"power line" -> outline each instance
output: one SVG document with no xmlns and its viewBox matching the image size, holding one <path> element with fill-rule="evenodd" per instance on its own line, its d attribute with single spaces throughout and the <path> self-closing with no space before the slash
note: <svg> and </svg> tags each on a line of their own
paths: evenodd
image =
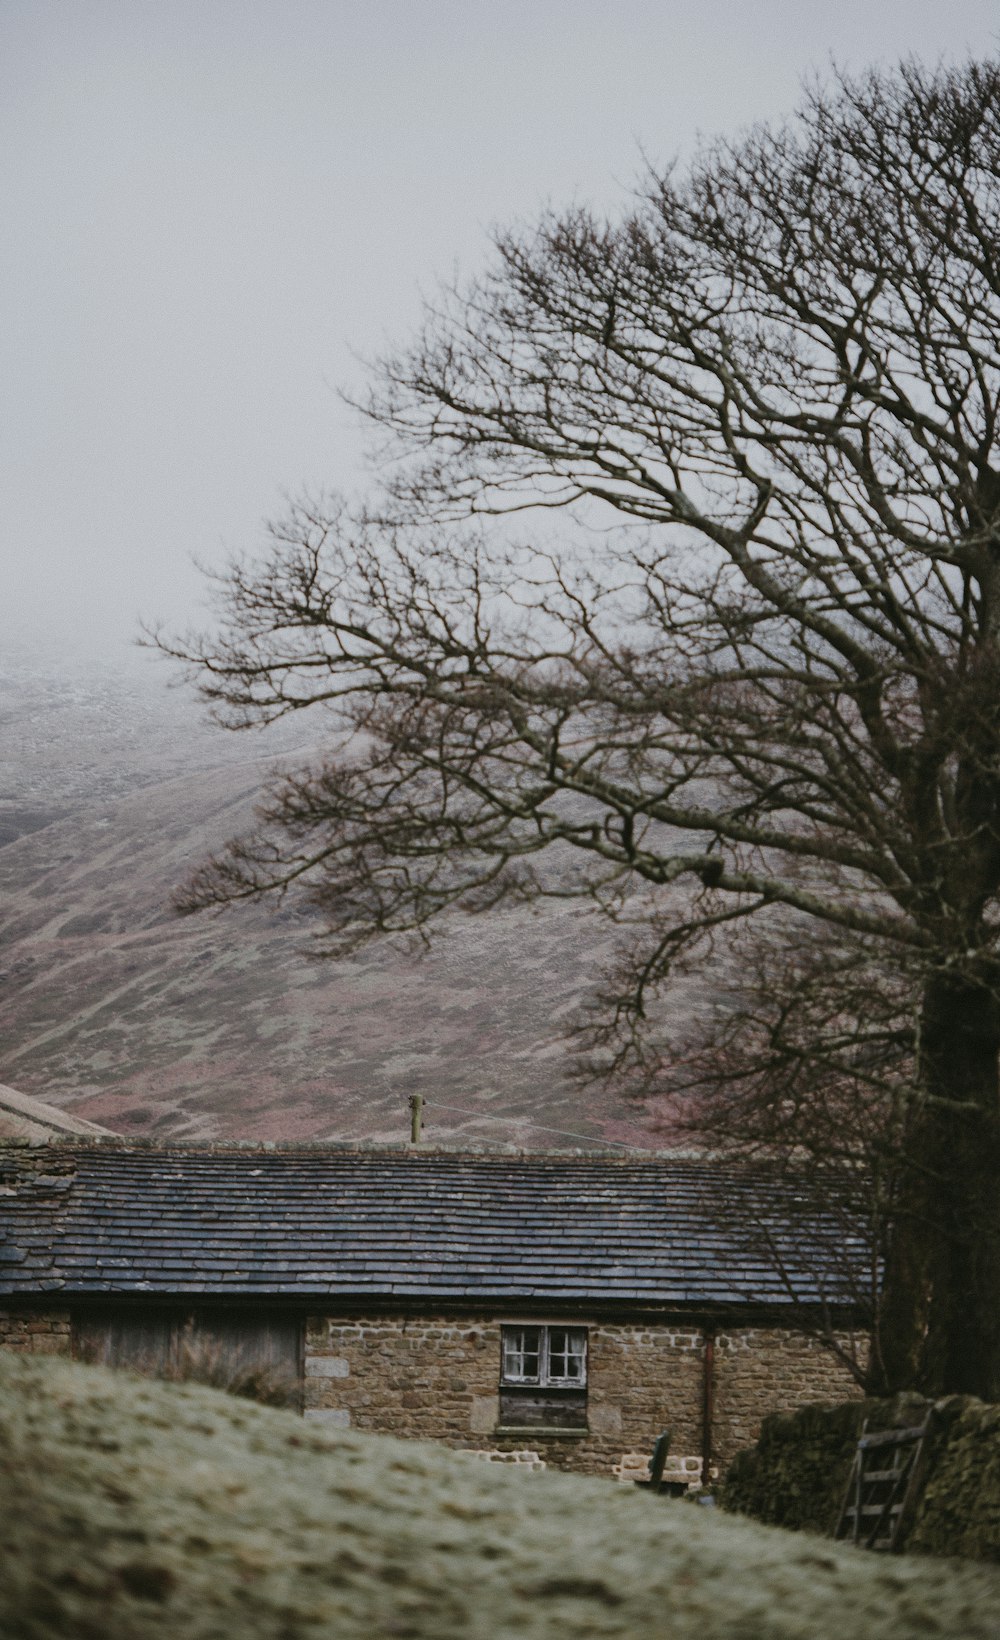
<svg viewBox="0 0 1000 1640">
<path fill-rule="evenodd" d="M 538 1131 L 546 1132 L 576 1139 L 586 1143 L 599 1144 L 605 1147 L 620 1148 L 631 1152 L 643 1148 L 590 1135 L 583 1135 L 569 1131 L 547 1126 L 531 1121 L 531 1126 Z M 481 1119 L 508 1122 L 522 1121 L 530 1119 L 511 1114 L 500 1113 L 496 1115 L 443 1103 L 437 1100 L 431 1101 L 424 1099 L 424 1110 L 438 1108 L 477 1117 Z"/>
</svg>

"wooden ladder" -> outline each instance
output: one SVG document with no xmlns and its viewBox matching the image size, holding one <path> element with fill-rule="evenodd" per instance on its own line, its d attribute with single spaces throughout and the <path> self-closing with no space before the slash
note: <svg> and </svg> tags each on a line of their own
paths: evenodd
<svg viewBox="0 0 1000 1640">
<path fill-rule="evenodd" d="M 923 1425 L 868 1433 L 866 1420 L 860 1436 L 839 1519 L 834 1536 L 877 1551 L 898 1552 L 913 1508 L 924 1480 L 924 1447 L 931 1419 L 930 1412 Z"/>
</svg>

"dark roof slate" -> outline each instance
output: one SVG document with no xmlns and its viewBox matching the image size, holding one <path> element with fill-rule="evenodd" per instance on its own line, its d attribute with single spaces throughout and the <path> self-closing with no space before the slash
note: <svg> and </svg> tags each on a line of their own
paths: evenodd
<svg viewBox="0 0 1000 1640">
<path fill-rule="evenodd" d="M 863 1262 L 859 1243 L 846 1242 L 836 1216 L 809 1207 L 787 1182 L 763 1171 L 684 1157 L 369 1150 L 319 1147 L 267 1149 L 129 1146 L 101 1141 L 76 1146 L 67 1141 L 45 1151 L 0 1149 L 0 1294 L 246 1295 L 347 1300 L 531 1301 L 673 1305 L 773 1305 L 850 1298 L 844 1267 Z"/>
</svg>

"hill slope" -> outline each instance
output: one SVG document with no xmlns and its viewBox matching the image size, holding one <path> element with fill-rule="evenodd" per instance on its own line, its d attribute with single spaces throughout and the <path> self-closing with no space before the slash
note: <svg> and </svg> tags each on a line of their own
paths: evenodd
<svg viewBox="0 0 1000 1640">
<path fill-rule="evenodd" d="M 77 1364 L 0 1355 L 0 1510 L 5 1521 L 4 1569 L 0 1584 L 0 1629 L 9 1640 L 199 1640 L 237 1634 L 249 1640 L 398 1636 L 418 1640 L 531 1640 L 535 1637 L 673 1637 L 677 1640 L 840 1640 L 844 1633 L 907 1640 L 936 1635 L 978 1640 L 996 1636 L 1000 1569 L 948 1561 L 893 1560 L 635 1493 L 611 1483 L 505 1469 L 422 1445 L 344 1432 L 316 1432 L 293 1414 L 255 1407 L 207 1389 L 149 1383 Z"/>
<path fill-rule="evenodd" d="M 408 1095 L 425 1094 L 428 1135 L 563 1144 L 567 1133 L 650 1144 L 634 1111 L 598 1091 L 583 1097 L 569 1082 L 562 1033 L 610 949 L 609 931 L 577 905 L 554 906 L 538 917 L 522 909 L 453 921 L 447 938 L 422 961 L 382 945 L 337 964 L 310 960 L 313 925 L 288 908 L 240 907 L 220 918 L 177 919 L 169 910 L 170 892 L 199 858 L 247 824 L 264 772 L 290 742 L 279 736 L 270 755 L 254 760 L 255 740 L 202 728 L 181 700 L 99 681 L 35 693 L 25 685 L 5 726 L 0 852 L 0 1080 L 118 1131 L 166 1136 L 399 1138 L 408 1132 Z"/>
</svg>

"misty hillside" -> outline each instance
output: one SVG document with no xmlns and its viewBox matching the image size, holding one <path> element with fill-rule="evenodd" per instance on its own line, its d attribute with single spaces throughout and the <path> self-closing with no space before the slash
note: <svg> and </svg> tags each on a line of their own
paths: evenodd
<svg viewBox="0 0 1000 1640">
<path fill-rule="evenodd" d="M 568 1079 L 562 1034 L 610 950 L 609 931 L 578 905 L 507 910 L 482 919 L 455 918 L 444 941 L 421 960 L 379 945 L 349 961 L 317 962 L 308 955 L 314 926 L 290 907 L 241 907 L 218 917 L 175 918 L 168 907 L 171 890 L 201 856 L 247 824 L 263 772 L 298 743 L 289 728 L 262 749 L 259 737 L 228 735 L 203 723 L 189 698 L 166 691 L 156 669 L 127 678 L 108 669 L 54 679 L 23 669 L 7 673 L 0 726 L 0 1080 L 122 1132 L 167 1136 L 400 1138 L 408 1129 L 408 1095 L 424 1093 L 428 1134 L 538 1144 L 567 1142 L 547 1129 L 630 1142 L 657 1142 L 637 1113 L 599 1090 L 584 1096 Z"/>
</svg>

